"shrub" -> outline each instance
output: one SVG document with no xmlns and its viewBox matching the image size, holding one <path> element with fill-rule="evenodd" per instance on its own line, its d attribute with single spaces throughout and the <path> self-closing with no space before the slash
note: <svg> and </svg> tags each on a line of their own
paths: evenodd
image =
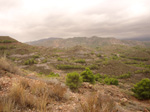
<svg viewBox="0 0 150 112">
<path fill-rule="evenodd" d="M 99 74 L 94 75 L 96 81 L 97 81 L 102 78 L 104 77 L 102 75 L 98 73 Z"/>
<path fill-rule="evenodd" d="M 56 59 L 59 61 L 63 61 L 63 59 L 59 57 Z"/>
<path fill-rule="evenodd" d="M 52 72 L 48 75 L 46 76 L 49 77 L 59 77 L 59 74 L 56 73 L 56 74 Z"/>
<path fill-rule="evenodd" d="M 33 58 L 35 59 L 41 57 L 38 55 L 34 55 Z"/>
<path fill-rule="evenodd" d="M 37 63 L 34 58 L 30 59 L 29 59 L 24 62 L 25 65 L 28 65 L 37 64 Z"/>
<path fill-rule="evenodd" d="M 117 77 L 117 78 L 121 79 L 130 78 L 131 77 L 131 73 L 125 73 L 127 74 L 123 74 Z"/>
<path fill-rule="evenodd" d="M 57 65 L 57 68 L 60 69 L 84 69 L 85 67 L 81 65 L 65 65 L 61 64 L 63 65 Z"/>
<path fill-rule="evenodd" d="M 148 58 L 136 57 L 129 57 L 129 59 L 131 59 L 139 61 L 148 61 L 149 59 Z"/>
<path fill-rule="evenodd" d="M 108 77 L 104 79 L 104 83 L 108 85 L 118 85 L 118 80 L 115 78 L 108 78 Z"/>
<path fill-rule="evenodd" d="M 94 69 L 98 69 L 99 67 L 97 65 L 93 64 L 94 65 L 90 65 L 89 68 L 93 70 Z"/>
<path fill-rule="evenodd" d="M 82 83 L 82 77 L 80 77 L 80 75 L 76 72 L 71 72 L 73 73 L 68 73 L 66 78 L 66 82 L 67 86 L 69 86 L 70 89 L 74 90 L 78 89 L 79 85 L 80 87 Z"/>
<path fill-rule="evenodd" d="M 43 62 L 41 63 L 47 63 L 47 59 L 45 59 L 41 61 Z"/>
<path fill-rule="evenodd" d="M 83 79 L 83 82 L 90 82 L 92 84 L 96 83 L 95 82 L 95 78 L 92 72 L 89 68 L 86 68 L 85 71 L 82 72 L 81 75 Z"/>
<path fill-rule="evenodd" d="M 150 99 L 150 79 L 146 78 L 144 79 L 143 79 L 139 82 L 135 84 L 133 89 L 131 90 L 134 92 L 134 96 L 138 98 L 139 99 Z"/>
<path fill-rule="evenodd" d="M 86 63 L 84 59 L 79 59 L 74 61 L 77 63 Z"/>
</svg>

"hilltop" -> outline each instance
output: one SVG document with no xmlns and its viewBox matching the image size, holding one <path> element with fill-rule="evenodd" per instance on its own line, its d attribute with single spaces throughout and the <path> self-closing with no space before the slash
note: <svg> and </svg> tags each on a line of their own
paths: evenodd
<svg viewBox="0 0 150 112">
<path fill-rule="evenodd" d="M 94 48 L 97 47 L 109 46 L 113 45 L 117 45 L 132 46 L 137 46 L 150 47 L 149 43 L 150 43 L 150 42 L 144 42 L 131 40 L 121 40 L 114 38 L 105 38 L 99 37 L 93 36 L 95 37 L 89 37 L 91 38 L 85 37 L 77 37 L 64 39 L 60 38 L 51 38 L 39 40 L 37 41 L 29 42 L 26 44 L 38 46 L 53 47 L 65 48 L 72 47 L 79 45 L 81 46 Z"/>
</svg>

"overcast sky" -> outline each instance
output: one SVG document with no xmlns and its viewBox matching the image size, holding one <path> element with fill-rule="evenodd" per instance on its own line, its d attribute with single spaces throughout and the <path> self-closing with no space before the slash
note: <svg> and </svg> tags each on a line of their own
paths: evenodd
<svg viewBox="0 0 150 112">
<path fill-rule="evenodd" d="M 150 0 L 0 0 L 0 35 L 8 35 L 22 42 L 36 40 L 51 37 L 62 37 L 64 38 L 82 36 L 90 36 L 113 37 L 119 38 L 140 37 L 150 37 Z"/>
</svg>

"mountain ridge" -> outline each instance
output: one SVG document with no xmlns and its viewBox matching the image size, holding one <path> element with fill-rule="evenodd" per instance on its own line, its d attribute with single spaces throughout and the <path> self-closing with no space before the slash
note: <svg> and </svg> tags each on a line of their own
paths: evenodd
<svg viewBox="0 0 150 112">
<path fill-rule="evenodd" d="M 147 44 L 150 43 L 150 42 L 145 41 L 129 40 L 124 40 L 118 39 L 111 37 L 104 38 L 102 37 L 92 36 L 94 37 L 76 37 L 64 39 L 65 38 L 49 38 L 35 41 L 29 42 L 27 42 L 27 44 L 32 45 L 39 46 L 50 47 L 54 47 L 65 48 L 77 46 L 79 45 L 87 47 L 97 47 L 114 45 L 118 45 L 133 46 L 137 46 L 139 45 L 145 47 L 150 47 L 150 45 Z"/>
</svg>

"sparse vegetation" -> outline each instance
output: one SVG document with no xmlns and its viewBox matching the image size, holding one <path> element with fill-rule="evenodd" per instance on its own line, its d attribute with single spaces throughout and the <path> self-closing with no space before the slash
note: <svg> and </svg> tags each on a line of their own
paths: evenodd
<svg viewBox="0 0 150 112">
<path fill-rule="evenodd" d="M 143 79 L 139 82 L 135 84 L 133 89 L 131 90 L 134 92 L 134 96 L 138 98 L 139 99 L 150 99 L 150 79 L 146 78 L 147 79 Z"/>
<path fill-rule="evenodd" d="M 82 77 L 80 77 L 80 75 L 76 72 L 71 72 L 73 73 L 68 73 L 66 79 L 66 83 L 69 87 L 70 89 L 75 90 L 79 88 L 81 86 L 82 82 Z"/>
</svg>

